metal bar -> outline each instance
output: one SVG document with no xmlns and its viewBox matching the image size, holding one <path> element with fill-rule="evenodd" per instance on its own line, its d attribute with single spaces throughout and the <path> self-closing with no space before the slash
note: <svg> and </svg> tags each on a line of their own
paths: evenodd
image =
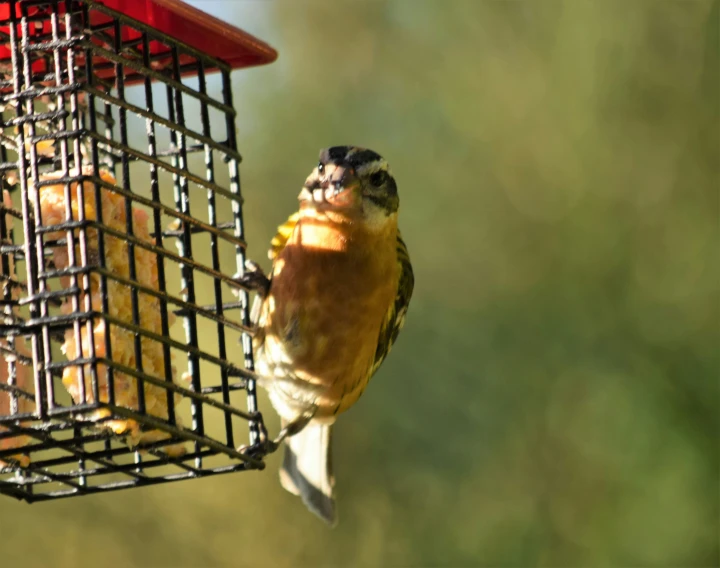
<svg viewBox="0 0 720 568">
<path fill-rule="evenodd" d="M 129 280 L 134 284 L 139 283 L 137 275 L 135 253 L 132 200 L 126 194 L 124 198 L 125 210 L 125 222 L 128 270 Z M 134 326 L 141 327 L 141 320 L 139 310 L 138 288 L 134 285 L 129 286 L 131 299 L 132 322 Z M 138 333 L 133 336 L 135 364 L 139 376 L 143 375 L 143 362 L 141 337 Z M 125 96 L 124 77 L 124 64 L 117 62 L 115 68 L 116 87 L 119 99 L 123 100 Z M 128 146 L 127 117 L 127 109 L 119 107 L 119 120 L 120 140 L 122 145 Z M 123 154 L 121 161 L 123 190 L 130 194 L 130 171 L 127 156 Z M 138 410 L 141 414 L 145 414 L 145 394 L 144 381 L 139 378 L 136 385 L 138 401 Z M 122 33 L 120 22 L 117 18 L 114 22 L 114 48 L 118 53 L 122 47 L 121 41 Z"/>
<path fill-rule="evenodd" d="M 162 225 L 160 214 L 160 210 L 156 205 L 161 202 L 159 191 L 159 179 L 157 166 L 149 163 L 150 175 L 150 187 L 152 199 L 153 220 L 155 244 L 158 250 L 164 249 Z M 148 154 L 156 158 L 157 150 L 155 134 L 154 103 L 150 78 L 146 77 L 144 83 L 146 107 L 148 111 L 145 116 L 146 120 L 146 132 L 148 140 Z M 166 287 L 164 257 L 160 252 L 156 252 L 156 258 L 158 274 L 158 291 L 164 296 L 168 296 Z M 161 324 L 161 334 L 169 338 L 169 325 L 168 302 L 163 296 L 158 296 L 160 300 Z M 163 363 L 166 383 L 173 383 L 170 347 L 167 343 L 163 342 Z M 173 425 L 177 424 L 175 413 L 175 401 L 171 391 L 167 390 L 166 402 L 168 410 L 168 422 Z M 142 33 L 143 63 L 149 67 L 150 63 L 149 59 L 150 47 L 147 33 Z"/>
<path fill-rule="evenodd" d="M 20 183 L 23 218 L 23 230 L 25 242 L 26 278 L 29 294 L 33 296 L 37 291 L 44 292 L 42 284 L 38 279 L 38 260 L 42 258 L 42 254 L 38 255 L 38 250 L 42 253 L 42 239 L 34 233 L 34 224 L 30 222 L 32 212 L 34 218 L 39 219 L 39 212 L 37 208 L 37 198 L 33 201 L 30 197 L 31 187 L 26 177 L 29 166 L 32 171 L 33 178 L 37 180 L 37 155 L 35 145 L 30 145 L 30 165 L 28 162 L 25 151 L 18 151 L 18 168 Z M 22 44 L 27 42 L 28 31 L 27 12 L 23 6 L 21 21 L 17 22 L 16 1 L 10 2 L 11 36 L 11 57 L 13 69 L 13 95 L 22 92 L 23 88 L 27 89 L 30 83 L 31 68 L 29 57 L 19 53 L 17 33 L 18 22 L 21 28 Z M 45 381 L 39 380 L 42 372 L 41 353 L 46 353 L 40 334 L 32 334 L 31 345 L 33 360 L 35 398 L 36 410 L 41 419 L 46 418 L 46 404 Z M 25 104 L 28 104 L 27 114 L 34 114 L 33 102 L 31 98 L 27 103 L 19 100 L 15 110 L 19 116 L 25 115 Z M 41 311 L 42 302 L 34 301 L 29 306 L 30 317 L 43 315 Z M 19 128 L 16 147 L 25 150 L 25 128 Z M 29 135 L 34 134 L 34 123 L 29 123 Z"/>
<path fill-rule="evenodd" d="M 199 98 L 215 108 L 225 113 L 229 113 L 235 116 L 236 112 L 231 105 L 220 103 L 216 100 L 206 95 L 204 96 L 181 83 L 179 63 L 177 69 L 177 74 L 173 73 L 174 77 L 170 77 L 151 68 L 147 68 L 135 61 L 126 57 L 122 57 L 88 40 L 84 40 L 82 43 L 102 57 L 115 64 L 119 63 L 135 71 L 143 77 L 147 76 L 163 83 L 171 87 L 178 92 L 186 94 L 195 98 Z M 173 54 L 177 53 L 177 48 L 174 44 L 170 49 Z M 175 54 L 172 59 L 176 60 Z"/>
<path fill-rule="evenodd" d="M 149 287 L 138 285 L 138 290 L 181 307 L 179 315 L 183 316 L 187 313 L 195 313 L 237 331 L 252 333 L 252 328 L 218 315 L 209 308 L 192 304 Z M 42 276 L 47 278 L 73 273 L 86 273 L 95 272 L 120 283 L 130 286 L 134 283 L 112 271 L 98 267 L 84 267 L 86 268 L 68 269 L 45 272 Z M 59 290 L 46 293 L 39 297 L 49 300 L 57 300 L 69 295 L 67 290 Z M 238 303 L 230 303 L 223 306 L 224 310 L 237 309 L 243 307 Z M 94 312 L 75 312 L 84 318 Z M 19 301 L 19 305 L 25 305 L 29 300 Z M 29 325 L 27 320 L 25 326 Z"/>
<path fill-rule="evenodd" d="M 173 130 L 170 134 L 171 142 L 181 150 L 180 155 L 172 158 L 173 167 L 179 172 L 173 176 L 174 195 L 176 208 L 187 215 L 191 215 L 190 210 L 190 199 L 187 177 L 178 174 L 187 170 L 187 156 L 184 151 L 185 145 L 185 136 Z M 184 110 L 181 90 L 173 89 L 169 83 L 166 87 L 170 120 L 184 125 Z M 185 262 L 180 263 L 182 292 L 185 301 L 191 304 L 196 304 L 193 274 L 193 269 Z M 188 345 L 194 350 L 199 350 L 196 314 L 190 313 L 182 317 Z M 201 382 L 199 361 L 196 356 L 188 355 L 188 372 L 190 376 L 193 390 L 199 393 L 201 389 Z M 186 224 L 182 227 L 183 235 L 177 244 L 179 254 L 183 259 L 192 258 L 192 239 Z M 193 429 L 203 435 L 204 431 L 203 408 L 194 400 L 191 409 Z M 176 82 L 180 81 L 177 48 L 172 47 L 173 72 Z M 195 467 L 202 467 L 202 459 L 198 459 Z"/>
<path fill-rule="evenodd" d="M 101 143 L 130 155 L 146 163 L 152 163 L 161 168 L 177 176 L 185 179 L 185 183 L 190 181 L 208 189 L 211 189 L 217 193 L 233 201 L 238 201 L 241 197 L 228 191 L 221 187 L 213 184 L 209 184 L 206 180 L 188 171 L 188 170 L 152 157 L 135 149 L 122 145 L 116 141 L 101 137 L 95 132 L 91 130 L 85 134 L 91 138 L 95 138 Z M 178 159 L 178 155 L 170 154 L 174 161 Z M 186 153 L 186 149 L 181 149 L 178 153 Z M 175 132 L 171 132 L 171 138 Z"/>
<path fill-rule="evenodd" d="M 212 266 L 214 271 L 221 272 L 219 242 L 216 234 L 211 233 L 210 238 Z M 208 189 L 207 193 L 208 205 L 208 217 L 210 225 L 216 228 L 218 224 L 215 193 Z M 216 327 L 219 358 L 225 360 L 227 355 L 225 336 L 225 327 L 218 321 Z M 218 279 L 213 279 L 213 288 L 215 300 L 215 309 L 217 314 L 222 317 L 223 313 L 222 282 Z M 211 183 L 215 182 L 213 155 L 211 147 L 205 144 L 206 179 Z M 203 134 L 207 140 L 211 137 L 210 119 L 207 104 L 201 102 L 201 118 Z M 228 446 L 235 447 L 231 414 L 226 412 L 224 418 L 226 442 Z M 223 402 L 229 406 L 230 400 L 230 393 L 228 375 L 225 369 L 220 368 Z M 201 93 L 206 94 L 205 70 L 201 60 L 199 62 L 198 73 L 199 89 Z"/>
<path fill-rule="evenodd" d="M 56 491 L 45 493 L 37 493 L 32 495 L 24 494 L 20 498 L 29 502 L 37 502 L 81 495 L 89 495 L 97 493 L 119 490 L 134 487 L 149 486 L 162 483 L 192 479 L 239 471 L 245 471 L 252 468 L 244 463 L 213 469 L 205 469 L 199 474 L 192 472 L 187 472 L 155 478 L 150 478 L 146 479 L 141 482 L 129 481 L 117 482 L 88 487 L 81 490 L 72 490 Z M 0 492 L 6 492 L 5 487 L 11 482 L 0 481 Z M 12 484 L 13 489 L 16 487 Z"/>
<path fill-rule="evenodd" d="M 227 154 L 237 159 L 241 159 L 241 156 L 235 151 L 228 147 L 227 143 L 217 142 L 208 135 L 201 134 L 192 130 L 184 125 L 174 123 L 153 112 L 148 106 L 148 111 L 133 104 L 115 97 L 107 93 L 93 87 L 88 87 L 84 90 L 91 92 L 97 97 L 102 99 L 109 103 L 132 112 L 149 120 L 173 130 L 180 132 L 195 139 L 202 144 L 199 149 L 203 149 L 205 145 L 209 145 L 214 149 Z M 151 83 L 150 77 L 146 77 L 146 82 Z"/>
<path fill-rule="evenodd" d="M 41 319 L 29 320 L 24 326 L 24 332 L 35 327 L 45 325 L 65 326 L 76 319 L 84 319 L 89 318 L 91 314 L 95 317 L 102 317 L 117 326 L 167 344 L 180 350 L 185 351 L 194 357 L 205 360 L 218 366 L 224 366 L 244 377 L 250 379 L 256 378 L 252 371 L 241 369 L 225 360 L 220 359 L 201 350 L 195 346 L 184 344 L 167 337 L 164 337 L 109 315 L 98 312 L 90 313 L 70 314 L 50 317 Z M 70 364 L 80 364 L 74 362 L 80 359 L 73 359 L 72 362 L 50 363 L 49 368 L 61 368 Z M 94 357 L 95 361 L 105 361 L 103 357 Z M 165 388 L 171 388 L 167 385 L 159 385 Z M 90 359 L 81 360 L 90 363 Z M 151 381 L 144 375 L 145 380 Z"/>
<path fill-rule="evenodd" d="M 235 223 L 235 235 L 244 242 L 244 224 L 241 205 L 242 201 L 238 161 L 230 159 L 228 163 L 230 178 L 230 191 L 238 198 L 232 202 L 233 219 Z M 250 333 L 243 333 L 241 339 L 244 357 L 245 369 L 254 373 L 254 364 L 252 340 Z M 250 379 L 247 385 L 247 403 L 249 412 L 256 414 L 257 410 L 256 380 Z M 250 328 L 249 297 L 247 290 L 243 288 L 240 292 L 240 299 L 243 304 L 241 311 L 241 321 L 245 327 Z M 232 98 L 230 72 L 222 71 L 223 97 L 225 104 L 232 105 Z M 237 149 L 236 135 L 233 117 L 226 115 L 226 126 L 229 144 L 233 149 Z M 237 274 L 244 275 L 246 255 L 244 247 L 235 247 Z M 256 445 L 260 439 L 260 424 L 253 421 L 250 425 L 250 445 Z"/>
<path fill-rule="evenodd" d="M 39 187 L 77 180 L 90 180 L 95 181 L 103 187 L 119 195 L 127 197 L 143 205 L 157 209 L 166 214 L 173 217 L 182 223 L 189 225 L 192 232 L 204 231 L 224 239 L 235 246 L 244 248 L 247 246 L 245 241 L 226 231 L 227 225 L 217 226 L 210 225 L 200 220 L 178 211 L 161 203 L 141 196 L 108 183 L 95 176 L 80 175 L 67 178 L 58 178 L 51 180 L 43 180 L 38 183 Z M 41 232 L 55 232 L 61 229 L 70 228 L 69 224 L 57 224 L 37 228 Z M 184 233 L 179 231 L 165 231 L 172 236 L 181 237 Z M 110 227 L 97 225 L 101 229 Z M 144 242 L 138 239 L 137 244 Z M 76 228 L 82 226 L 76 224 Z"/>
</svg>

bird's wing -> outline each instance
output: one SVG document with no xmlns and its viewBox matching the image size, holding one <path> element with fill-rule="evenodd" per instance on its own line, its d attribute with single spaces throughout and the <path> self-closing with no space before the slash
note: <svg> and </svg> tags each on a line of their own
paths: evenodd
<svg viewBox="0 0 720 568">
<path fill-rule="evenodd" d="M 287 219 L 285 223 L 279 226 L 276 234 L 271 241 L 271 247 L 268 253 L 268 255 L 271 260 L 275 260 L 275 259 L 285 246 L 293 231 L 300 217 L 300 212 L 295 212 Z"/>
<path fill-rule="evenodd" d="M 283 249 L 292 234 L 300 216 L 300 212 L 294 212 L 284 223 L 278 227 L 276 235 L 272 238 L 268 256 L 270 260 L 274 261 Z M 261 316 L 262 308 L 266 299 L 263 295 L 256 298 L 251 311 L 251 321 L 257 324 Z M 263 344 L 265 336 L 264 331 L 261 327 L 257 329 L 253 342 L 257 347 Z M 272 276 L 267 276 L 271 280 Z"/>
<path fill-rule="evenodd" d="M 370 377 L 376 372 L 391 349 L 404 323 L 405 317 L 412 294 L 414 285 L 414 276 L 407 248 L 398 231 L 397 244 L 397 260 L 399 268 L 398 288 L 394 303 L 390 307 L 380 330 L 374 361 L 370 371 Z"/>
</svg>

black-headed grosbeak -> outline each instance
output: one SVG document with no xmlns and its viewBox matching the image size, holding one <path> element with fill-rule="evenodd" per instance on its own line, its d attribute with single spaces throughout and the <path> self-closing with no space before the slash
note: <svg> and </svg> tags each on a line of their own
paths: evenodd
<svg viewBox="0 0 720 568">
<path fill-rule="evenodd" d="M 272 274 L 268 279 L 252 264 L 245 278 L 259 290 L 261 299 L 255 339 L 256 369 L 259 384 L 268 390 L 271 402 L 282 419 L 283 428 L 275 443 L 285 440 L 285 455 L 279 476 L 284 488 L 300 497 L 310 510 L 332 525 L 337 522 L 330 451 L 331 427 L 339 415 L 352 406 L 359 398 L 391 348 L 403 323 L 414 285 L 414 278 L 408 252 L 398 229 L 398 192 L 386 161 L 374 151 L 348 146 L 338 146 L 321 151 L 319 164 L 308 177 L 299 196 L 300 208 L 279 229 L 271 244 Z"/>
</svg>

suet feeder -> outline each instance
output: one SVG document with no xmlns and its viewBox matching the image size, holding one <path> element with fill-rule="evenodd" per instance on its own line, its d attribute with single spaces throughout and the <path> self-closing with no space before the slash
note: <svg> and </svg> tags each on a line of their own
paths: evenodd
<svg viewBox="0 0 720 568">
<path fill-rule="evenodd" d="M 263 467 L 262 418 L 257 411 L 247 293 L 232 277 L 244 270 L 245 246 L 231 70 L 274 61 L 275 50 L 251 36 L 176 0 L 12 0 L 0 2 L 0 104 L 2 108 L 0 159 L 0 493 L 33 502 Z"/>
</svg>

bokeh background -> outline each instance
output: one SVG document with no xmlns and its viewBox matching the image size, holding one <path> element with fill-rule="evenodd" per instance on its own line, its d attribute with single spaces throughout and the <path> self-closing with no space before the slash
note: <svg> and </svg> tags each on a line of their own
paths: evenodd
<svg viewBox="0 0 720 568">
<path fill-rule="evenodd" d="M 280 50 L 277 63 L 234 74 L 250 254 L 261 260 L 275 227 L 295 207 L 297 192 L 323 146 L 348 143 L 372 147 L 389 159 L 401 192 L 401 226 L 413 258 L 417 284 L 407 324 L 395 349 L 358 405 L 339 422 L 334 443 L 341 524 L 330 531 L 278 486 L 276 472 L 279 456 L 271 456 L 267 470 L 31 506 L 3 498 L 0 517 L 0 566 L 108 567 L 217 566 L 632 566 L 707 567 L 720 565 L 718 377 L 718 245 L 720 130 L 720 3 L 709 1 L 515 1 L 455 0 L 330 1 L 197 0 L 191 3 L 257 35 Z"/>
</svg>

